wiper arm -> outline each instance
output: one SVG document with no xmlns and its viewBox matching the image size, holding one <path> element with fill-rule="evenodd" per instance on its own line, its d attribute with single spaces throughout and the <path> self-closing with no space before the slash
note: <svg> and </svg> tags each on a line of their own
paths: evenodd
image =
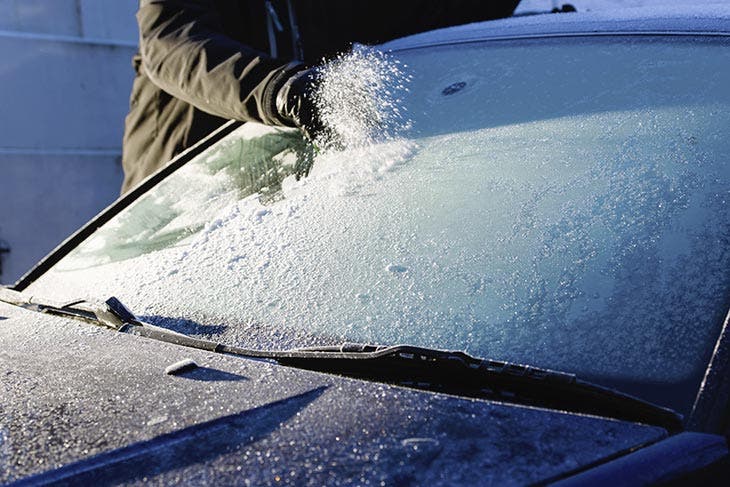
<svg viewBox="0 0 730 487">
<path fill-rule="evenodd" d="M 280 364 L 305 369 L 469 397 L 490 399 L 612 418 L 660 426 L 672 432 L 683 430 L 682 416 L 674 411 L 612 389 L 580 379 L 571 374 L 501 361 L 476 358 L 460 351 L 445 351 L 406 345 L 384 346 L 365 344 L 345 344 L 336 346 L 274 351 L 246 349 L 195 338 L 141 321 L 116 298 L 112 297 L 102 304 L 82 300 L 58 304 L 38 300 L 7 289 L 0 289 L 0 300 L 42 312 L 71 316 L 91 321 L 112 329 L 184 346 L 249 358 L 273 360 Z"/>
<path fill-rule="evenodd" d="M 115 297 L 111 297 L 104 302 L 81 299 L 64 302 L 55 302 L 51 300 L 37 298 L 6 288 L 0 288 L 0 301 L 38 312 L 64 316 L 85 320 L 115 331 L 129 333 L 176 344 L 210 351 L 221 352 L 222 345 L 217 343 L 192 337 L 141 321 L 120 301 Z"/>
</svg>

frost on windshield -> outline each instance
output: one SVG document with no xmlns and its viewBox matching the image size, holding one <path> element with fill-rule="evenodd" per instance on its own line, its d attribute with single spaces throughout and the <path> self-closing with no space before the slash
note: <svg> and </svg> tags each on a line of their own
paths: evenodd
<svg viewBox="0 0 730 487">
<path fill-rule="evenodd" d="M 346 341 L 411 344 L 466 351 L 475 355 L 566 370 L 685 411 L 691 401 L 728 306 L 730 255 L 730 140 L 729 50 L 724 45 L 629 40 L 578 42 L 557 41 L 529 45 L 463 46 L 411 52 L 401 57 L 414 77 L 405 101 L 414 125 L 407 136 L 317 154 L 309 177 L 297 180 L 292 174 L 276 179 L 277 192 L 230 190 L 229 156 L 246 127 L 205 157 L 146 198 L 145 218 L 157 218 L 178 206 L 186 208 L 160 228 L 191 228 L 188 218 L 203 226 L 170 246 L 126 260 L 80 269 L 84 247 L 31 287 L 35 293 L 61 298 L 117 296 L 146 320 L 182 331 L 250 347 L 281 348 Z M 117 218 L 109 232 L 146 232 L 148 222 L 124 222 L 135 208 Z M 295 165 L 296 157 L 284 149 L 277 160 Z"/>
<path fill-rule="evenodd" d="M 80 247 L 73 252 L 71 258 L 63 260 L 58 268 L 64 270 L 87 267 L 132 258 L 176 245 L 202 230 L 221 210 L 250 195 L 255 195 L 264 202 L 278 198 L 282 182 L 288 175 L 298 176 L 309 169 L 313 150 L 295 130 L 267 129 L 255 124 L 247 124 L 238 130 L 235 136 L 222 141 L 212 149 L 176 172 L 175 177 L 164 180 L 154 191 L 145 195 L 132 206 L 98 230 Z"/>
</svg>

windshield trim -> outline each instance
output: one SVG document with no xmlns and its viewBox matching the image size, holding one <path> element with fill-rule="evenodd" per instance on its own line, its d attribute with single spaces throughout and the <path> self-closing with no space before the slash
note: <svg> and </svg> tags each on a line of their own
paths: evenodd
<svg viewBox="0 0 730 487">
<path fill-rule="evenodd" d="M 675 37 L 679 38 L 686 37 L 730 38 L 730 32 L 720 31 L 642 31 L 618 30 L 616 31 L 588 32 L 574 31 L 547 33 L 502 35 L 488 35 L 450 39 L 417 42 L 399 47 L 395 42 L 392 47 L 388 47 L 390 43 L 384 45 L 386 52 L 402 52 L 432 47 L 456 46 L 457 45 L 488 42 L 534 40 L 543 39 L 579 38 L 626 37 Z"/>
<path fill-rule="evenodd" d="M 131 190 L 120 197 L 56 247 L 13 284 L 8 288 L 18 291 L 22 291 L 45 273 L 97 230 L 163 180 L 213 145 L 241 126 L 244 122 L 232 121 L 226 123 L 196 144 L 174 158 L 166 165 L 145 179 Z"/>
<path fill-rule="evenodd" d="M 686 423 L 687 428 L 696 431 L 721 433 L 723 428 L 728 429 L 727 422 L 730 413 L 728 409 L 730 402 L 730 378 L 727 373 L 730 369 L 730 309 L 725 319 L 711 357 L 705 370 L 705 374 L 700 385 L 691 411 L 687 418 Z"/>
</svg>

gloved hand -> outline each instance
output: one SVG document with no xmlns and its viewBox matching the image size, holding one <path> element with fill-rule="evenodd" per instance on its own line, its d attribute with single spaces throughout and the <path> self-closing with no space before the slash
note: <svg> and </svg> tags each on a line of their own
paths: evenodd
<svg viewBox="0 0 730 487">
<path fill-rule="evenodd" d="M 301 130 L 308 139 L 312 141 L 323 132 L 324 127 L 320 118 L 314 96 L 320 77 L 315 67 L 301 70 L 292 75 L 279 90 L 276 96 L 276 109 L 280 118 Z"/>
</svg>

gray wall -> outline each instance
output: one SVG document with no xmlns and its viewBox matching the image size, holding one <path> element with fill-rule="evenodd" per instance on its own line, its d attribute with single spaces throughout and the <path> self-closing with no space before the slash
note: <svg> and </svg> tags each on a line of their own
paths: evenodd
<svg viewBox="0 0 730 487">
<path fill-rule="evenodd" d="M 136 24 L 134 20 L 134 13 L 137 7 L 137 0 L 0 0 L 0 30 L 8 31 L 52 34 L 59 35 L 135 43 L 137 36 Z"/>
<path fill-rule="evenodd" d="M 136 50 L 137 30 L 134 16 L 137 0 L 0 0 L 0 107 L 0 239 L 12 249 L 2 259 L 1 284 L 13 283 L 39 259 L 100 210 L 117 197 L 122 177 L 120 161 L 123 126 L 132 79 L 131 58 Z"/>
</svg>

